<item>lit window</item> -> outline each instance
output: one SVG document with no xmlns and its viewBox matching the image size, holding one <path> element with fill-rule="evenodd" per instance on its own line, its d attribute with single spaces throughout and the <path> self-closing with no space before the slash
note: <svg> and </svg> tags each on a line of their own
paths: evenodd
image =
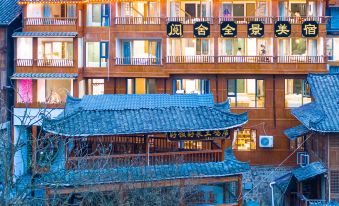
<svg viewBox="0 0 339 206">
<path fill-rule="evenodd" d="M 304 150 L 304 136 L 300 136 L 302 137 L 299 137 L 294 140 L 290 140 L 290 150 L 293 151 L 297 149 L 300 150 Z"/>
<path fill-rule="evenodd" d="M 88 79 L 88 94 L 93 95 L 99 95 L 104 94 L 104 79 Z"/>
<path fill-rule="evenodd" d="M 306 55 L 307 51 L 307 42 L 306 38 L 300 38 L 296 39 L 291 39 L 291 54 L 294 55 Z"/>
<path fill-rule="evenodd" d="M 255 150 L 256 148 L 256 130 L 246 129 L 242 129 L 244 130 L 235 130 L 234 133 L 233 141 L 232 145 L 233 149 L 241 150 L 244 151 Z"/>
<path fill-rule="evenodd" d="M 42 79 L 38 79 L 38 102 L 47 103 L 63 103 L 66 101 L 67 93 L 71 93 L 69 94 L 72 95 L 72 80 L 51 79 L 45 79 L 47 80 Z"/>
<path fill-rule="evenodd" d="M 179 142 L 179 148 L 187 150 L 201 150 L 202 148 L 202 142 L 200 141 L 183 141 Z"/>
<path fill-rule="evenodd" d="M 210 85 L 209 80 L 193 79 L 178 79 L 173 81 L 173 93 L 180 94 L 208 94 L 210 90 Z"/>
<path fill-rule="evenodd" d="M 89 67 L 105 67 L 107 66 L 108 52 L 108 42 L 87 42 L 86 45 L 86 66 Z"/>
<path fill-rule="evenodd" d="M 127 86 L 126 90 L 127 94 L 152 94 L 156 93 L 156 81 L 155 79 L 137 78 L 129 78 L 131 79 L 127 79 Z"/>
<path fill-rule="evenodd" d="M 17 97 L 17 102 L 20 103 L 32 103 L 32 82 L 34 82 L 30 79 L 22 79 L 17 81 L 18 82 Z"/>
<path fill-rule="evenodd" d="M 109 4 L 87 4 L 87 26 L 109 26 L 109 21 L 110 11 Z"/>
<path fill-rule="evenodd" d="M 123 64 L 135 64 L 139 65 L 160 64 L 161 62 L 161 42 L 158 40 L 123 40 L 122 43 L 121 55 L 123 58 Z"/>
<path fill-rule="evenodd" d="M 304 104 L 310 103 L 311 101 L 311 94 L 309 85 L 305 80 L 301 79 L 285 79 L 285 107 L 298 107 Z"/>
<path fill-rule="evenodd" d="M 230 100 L 230 103 L 231 107 L 264 107 L 265 103 L 265 93 L 264 80 L 252 79 L 230 79 L 228 80 L 227 81 L 227 95 Z"/>
</svg>

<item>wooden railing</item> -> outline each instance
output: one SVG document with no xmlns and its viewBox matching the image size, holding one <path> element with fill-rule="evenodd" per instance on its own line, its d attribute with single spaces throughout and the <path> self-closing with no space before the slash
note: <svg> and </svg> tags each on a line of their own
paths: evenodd
<svg viewBox="0 0 339 206">
<path fill-rule="evenodd" d="M 167 17 L 167 22 L 171 21 L 182 22 L 184 24 L 194 24 L 196 22 L 202 21 L 206 21 L 210 23 L 211 24 L 213 24 L 213 17 L 194 17 L 190 18 L 186 17 Z"/>
<path fill-rule="evenodd" d="M 33 66 L 33 59 L 16 59 L 16 66 L 24 67 Z"/>
<path fill-rule="evenodd" d="M 218 63 L 274 63 L 274 59 L 273 56 L 218 56 Z"/>
<path fill-rule="evenodd" d="M 116 65 L 157 65 L 161 64 L 161 59 L 159 58 L 117 58 L 115 59 Z"/>
<path fill-rule="evenodd" d="M 82 169 L 105 168 L 110 168 L 126 166 L 138 166 L 151 165 L 174 164 L 188 163 L 203 162 L 216 162 L 221 161 L 221 154 L 222 150 L 205 150 L 203 151 L 177 152 L 158 153 L 142 154 L 131 154 L 113 155 L 97 156 L 75 157 L 68 157 L 67 162 L 67 167 L 70 169 Z"/>
<path fill-rule="evenodd" d="M 277 63 L 326 63 L 326 57 L 324 56 L 277 56 Z"/>
<path fill-rule="evenodd" d="M 115 17 L 115 24 L 160 24 L 160 17 Z"/>
<path fill-rule="evenodd" d="M 293 24 L 300 24 L 304 22 L 305 21 L 316 21 L 321 24 L 326 24 L 329 18 L 330 17 L 324 16 L 310 16 L 294 17 L 286 16 L 288 17 L 283 16 L 279 16 L 281 17 L 277 17 L 275 18 L 279 21 L 288 21 Z"/>
<path fill-rule="evenodd" d="M 272 24 L 274 21 L 273 17 L 259 16 L 255 16 L 251 17 L 247 16 L 239 17 L 225 16 L 223 17 L 219 17 L 219 23 L 223 21 L 234 21 L 238 24 L 246 24 L 251 21 L 260 21 L 264 23 L 265 24 Z"/>
<path fill-rule="evenodd" d="M 196 55 L 198 56 L 167 56 L 166 58 L 166 62 L 169 63 L 214 63 L 214 56 L 200 56 Z"/>
<path fill-rule="evenodd" d="M 42 66 L 55 67 L 73 67 L 73 60 L 67 59 L 38 59 L 37 62 L 37 66 L 44 67 Z"/>
<path fill-rule="evenodd" d="M 32 17 L 28 18 L 25 18 L 24 23 L 25 21 L 25 25 L 76 25 L 77 21 L 77 18 L 75 17 L 59 17 L 55 18 L 39 17 Z"/>
</svg>

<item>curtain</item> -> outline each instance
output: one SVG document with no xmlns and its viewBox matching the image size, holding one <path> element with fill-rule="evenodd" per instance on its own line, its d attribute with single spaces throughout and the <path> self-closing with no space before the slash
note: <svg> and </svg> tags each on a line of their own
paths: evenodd
<svg viewBox="0 0 339 206">
<path fill-rule="evenodd" d="M 161 42 L 157 41 L 156 44 L 156 64 L 160 64 L 161 60 Z"/>
<path fill-rule="evenodd" d="M 67 17 L 76 17 L 76 5 L 67 5 Z"/>
<path fill-rule="evenodd" d="M 44 17 L 51 17 L 51 10 L 50 5 L 46 4 L 44 6 Z"/>
<path fill-rule="evenodd" d="M 131 64 L 131 42 L 129 41 L 124 41 L 123 44 L 123 58 L 124 56 L 123 63 L 126 64 Z"/>
</svg>

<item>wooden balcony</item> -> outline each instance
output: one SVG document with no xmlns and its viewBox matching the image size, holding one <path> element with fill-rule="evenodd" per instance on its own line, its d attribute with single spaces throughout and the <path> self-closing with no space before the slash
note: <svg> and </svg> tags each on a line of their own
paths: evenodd
<svg viewBox="0 0 339 206">
<path fill-rule="evenodd" d="M 265 64 L 274 63 L 274 57 L 272 56 L 218 56 L 218 63 L 263 63 Z"/>
<path fill-rule="evenodd" d="M 196 56 L 167 56 L 166 59 L 166 63 L 214 63 L 215 61 L 215 57 L 213 56 L 202 56 L 198 55 Z"/>
<path fill-rule="evenodd" d="M 298 64 L 311 64 L 309 63 L 323 64 L 327 62 L 327 57 L 323 56 L 277 56 L 277 63 L 281 63 Z"/>
<path fill-rule="evenodd" d="M 39 17 L 35 17 L 33 18 L 25 18 L 24 21 L 25 25 L 30 26 L 48 25 L 59 26 L 72 25 L 76 25 L 77 23 L 77 18 L 75 17 L 63 17 L 53 18 Z"/>
<path fill-rule="evenodd" d="M 182 22 L 184 24 L 193 24 L 200 21 L 206 21 L 210 23 L 211 24 L 213 24 L 213 17 L 198 17 L 194 18 L 180 17 L 167 17 L 167 22 L 173 21 L 178 22 Z"/>
<path fill-rule="evenodd" d="M 161 63 L 161 59 L 159 58 L 115 58 L 115 61 L 116 65 L 160 65 Z"/>
<path fill-rule="evenodd" d="M 222 152 L 221 148 L 216 150 L 189 151 L 179 152 L 156 153 L 144 154 L 129 154 L 113 155 L 97 156 L 75 157 L 68 157 L 67 162 L 67 169 L 83 169 L 106 168 L 110 168 L 128 166 L 138 166 L 151 165 L 174 164 L 204 162 L 215 162 L 222 161 Z"/>
<path fill-rule="evenodd" d="M 277 21 L 288 21 L 292 24 L 301 24 L 305 21 L 316 21 L 320 24 L 326 24 L 330 17 L 326 16 L 311 16 L 293 17 L 289 17 L 279 16 L 281 17 L 276 17 Z"/>
<path fill-rule="evenodd" d="M 37 66 L 42 67 L 73 67 L 73 60 L 67 59 L 38 59 L 37 62 Z"/>
<path fill-rule="evenodd" d="M 141 25 L 156 24 L 160 24 L 160 17 L 115 17 L 114 20 L 115 24 L 120 25 L 135 25 Z"/>
<path fill-rule="evenodd" d="M 260 21 L 264 23 L 265 24 L 272 24 L 274 22 L 274 18 L 272 17 L 267 17 L 259 16 L 261 17 L 256 16 L 250 17 L 242 16 L 244 17 L 236 17 L 228 16 L 226 17 L 219 17 L 219 23 L 223 21 L 234 21 L 238 24 L 246 24 L 251 21 Z"/>
<path fill-rule="evenodd" d="M 74 61 L 69 59 L 40 59 L 36 60 L 30 59 L 17 59 L 16 62 L 16 66 L 19 67 L 30 67 L 34 66 L 43 67 L 73 67 L 74 65 Z"/>
</svg>

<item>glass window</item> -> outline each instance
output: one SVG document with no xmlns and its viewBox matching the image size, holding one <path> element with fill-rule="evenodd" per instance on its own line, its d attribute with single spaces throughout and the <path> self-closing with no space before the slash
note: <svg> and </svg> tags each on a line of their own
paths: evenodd
<svg viewBox="0 0 339 206">
<path fill-rule="evenodd" d="M 293 151 L 297 149 L 300 150 L 304 150 L 304 136 L 300 136 L 302 137 L 299 137 L 294 140 L 290 140 L 290 150 Z"/>
<path fill-rule="evenodd" d="M 71 89 L 72 80 L 45 80 L 46 85 L 45 96 L 48 103 L 59 103 L 64 102 L 66 101 L 67 93 L 71 93 Z"/>
<path fill-rule="evenodd" d="M 230 98 L 230 103 L 231 107 L 264 107 L 265 103 L 265 93 L 264 80 L 250 79 L 231 79 L 227 80 L 227 93 L 229 100 Z"/>
<path fill-rule="evenodd" d="M 109 26 L 109 22 L 110 10 L 109 4 L 87 4 L 87 26 Z"/>
<path fill-rule="evenodd" d="M 93 95 L 99 95 L 104 94 L 104 79 L 88 79 L 88 94 Z"/>
<path fill-rule="evenodd" d="M 299 38 L 295 39 L 291 39 L 291 54 L 294 55 L 306 55 L 307 53 L 307 39 L 305 38 Z"/>
<path fill-rule="evenodd" d="M 42 51 L 39 51 L 39 58 L 42 59 L 68 59 L 72 60 L 73 58 L 73 42 L 57 42 L 39 41 L 39 45 L 40 43 L 42 47 L 38 47 L 42 49 Z"/>
<path fill-rule="evenodd" d="M 131 79 L 127 79 L 127 90 L 126 88 L 127 94 L 152 94 L 156 93 L 156 81 L 155 79 L 137 78 L 129 78 Z"/>
<path fill-rule="evenodd" d="M 193 79 L 178 79 L 173 81 L 173 93 L 180 94 L 208 94 L 210 91 L 209 80 Z"/>
<path fill-rule="evenodd" d="M 256 130 L 250 129 L 244 129 L 242 130 L 234 130 L 233 140 L 232 145 L 233 149 L 235 149 L 245 151 L 255 150 L 256 148 Z"/>
<path fill-rule="evenodd" d="M 20 103 L 32 103 L 32 91 L 33 85 L 32 87 L 33 81 L 30 79 L 19 79 L 21 80 L 17 80 L 18 84 L 17 89 L 17 102 Z"/>
<path fill-rule="evenodd" d="M 86 66 L 89 67 L 105 67 L 107 66 L 108 52 L 108 42 L 87 42 L 86 45 Z"/>
<path fill-rule="evenodd" d="M 304 104 L 310 103 L 311 101 L 311 93 L 309 85 L 305 80 L 301 79 L 285 79 L 285 107 L 298 107 Z"/>
</svg>

